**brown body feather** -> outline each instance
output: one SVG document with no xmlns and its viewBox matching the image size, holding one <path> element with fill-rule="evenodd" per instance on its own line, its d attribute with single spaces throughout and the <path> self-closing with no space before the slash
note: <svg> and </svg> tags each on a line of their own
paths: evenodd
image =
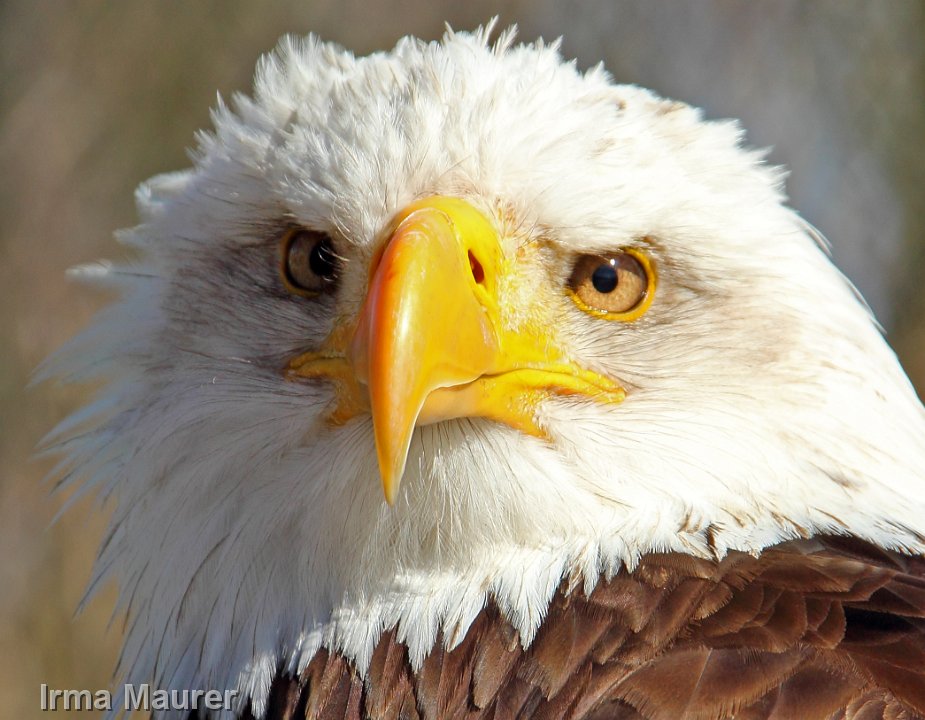
<svg viewBox="0 0 925 720">
<path fill-rule="evenodd" d="M 493 606 L 484 608 L 460 644 L 447 652 L 439 640 L 418 674 L 412 672 L 405 649 L 390 631 L 381 637 L 365 680 L 341 656 L 320 650 L 299 678 L 280 674 L 274 682 L 266 717 L 271 720 L 413 719 L 418 720 L 506 720 L 516 718 L 552 720 L 912 720 L 925 717 L 925 559 L 886 551 L 854 539 L 827 537 L 778 545 L 757 557 L 733 551 L 718 563 L 674 553 L 646 555 L 634 571 L 600 583 L 590 596 L 559 588 L 535 642 L 524 652 L 514 631 Z"/>
</svg>

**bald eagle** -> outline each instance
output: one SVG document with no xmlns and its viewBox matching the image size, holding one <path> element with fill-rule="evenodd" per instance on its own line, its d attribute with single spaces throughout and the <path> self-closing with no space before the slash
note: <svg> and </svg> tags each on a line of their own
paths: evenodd
<svg viewBox="0 0 925 720">
<path fill-rule="evenodd" d="M 510 30 L 493 43 L 484 29 L 428 43 L 405 37 L 392 51 L 360 58 L 315 38 L 285 40 L 258 65 L 253 95 L 216 108 L 213 131 L 199 136 L 192 169 L 152 178 L 136 192 L 141 224 L 119 235 L 134 259 L 79 272 L 122 292 L 117 301 L 47 365 L 46 375 L 104 381 L 97 397 L 54 432 L 65 479 L 115 502 L 90 587 L 115 579 L 126 630 L 118 678 L 160 690 L 229 690 L 235 701 L 220 707 L 155 709 L 157 717 L 334 718 L 834 719 L 925 718 L 925 411 L 861 300 L 830 262 L 818 234 L 783 202 L 782 173 L 742 146 L 737 123 L 704 121 L 698 110 L 562 61 L 556 44 L 515 45 Z"/>
</svg>

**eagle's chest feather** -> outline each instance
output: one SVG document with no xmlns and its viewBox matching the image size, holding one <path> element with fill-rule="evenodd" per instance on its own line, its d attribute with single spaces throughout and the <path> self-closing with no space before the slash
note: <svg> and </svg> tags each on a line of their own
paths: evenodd
<svg viewBox="0 0 925 720">
<path fill-rule="evenodd" d="M 337 653 L 321 649 L 299 676 L 277 674 L 270 693 L 266 718 L 346 720 L 402 718 L 426 720 L 536 718 L 547 720 L 677 720 L 707 718 L 828 720 L 838 718 L 925 718 L 925 562 L 846 538 L 828 537 L 779 545 L 758 557 L 736 552 L 716 563 L 676 553 L 645 556 L 636 570 L 600 583 L 590 596 L 562 585 L 533 644 L 525 651 L 510 625 L 492 605 L 480 612 L 461 643 L 447 651 L 439 641 L 418 672 L 411 671 L 405 648 L 390 630 L 381 636 L 364 679 Z"/>
</svg>

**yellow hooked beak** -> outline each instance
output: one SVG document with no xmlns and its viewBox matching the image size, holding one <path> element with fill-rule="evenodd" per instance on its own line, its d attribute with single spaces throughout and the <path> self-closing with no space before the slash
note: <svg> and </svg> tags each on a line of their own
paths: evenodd
<svg viewBox="0 0 925 720">
<path fill-rule="evenodd" d="M 366 298 L 356 323 L 338 327 L 321 350 L 300 356 L 289 363 L 290 374 L 302 377 L 324 377 L 340 382 L 339 402 L 330 419 L 337 424 L 365 410 L 367 396 L 386 501 L 394 503 L 405 466 L 414 427 L 459 417 L 487 417 L 534 436 L 545 437 L 535 418 L 538 402 L 551 394 L 578 394 L 600 401 L 619 403 L 625 396 L 619 383 L 572 364 L 554 342 L 548 326 L 524 321 L 511 330 L 503 321 L 499 282 L 510 267 L 506 264 L 496 229 L 483 214 L 461 199 L 436 196 L 415 203 L 398 216 L 396 228 L 373 263 Z"/>
</svg>

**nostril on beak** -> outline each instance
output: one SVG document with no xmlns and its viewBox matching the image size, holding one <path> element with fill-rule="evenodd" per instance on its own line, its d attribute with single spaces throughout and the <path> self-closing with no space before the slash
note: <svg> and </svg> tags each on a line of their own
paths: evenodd
<svg viewBox="0 0 925 720">
<path fill-rule="evenodd" d="M 482 266 L 471 250 L 468 250 L 468 256 L 471 273 L 476 283 L 481 285 L 484 281 L 484 271 Z"/>
</svg>

